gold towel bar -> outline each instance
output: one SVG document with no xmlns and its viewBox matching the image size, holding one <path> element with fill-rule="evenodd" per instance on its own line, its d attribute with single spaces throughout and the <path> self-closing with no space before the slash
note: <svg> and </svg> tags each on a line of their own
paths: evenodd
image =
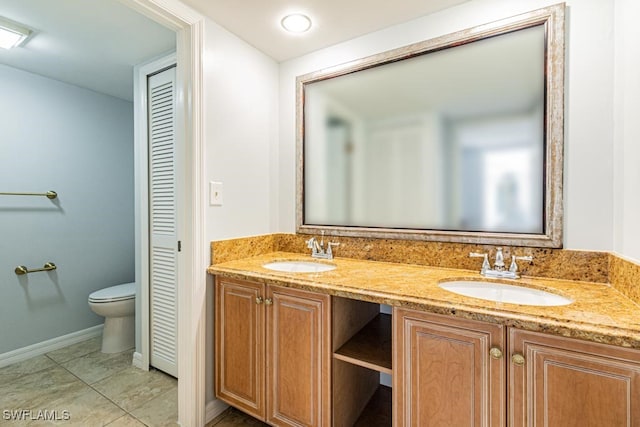
<svg viewBox="0 0 640 427">
<path fill-rule="evenodd" d="M 45 271 L 49 271 L 57 269 L 57 266 L 52 262 L 49 262 L 45 263 L 43 268 L 33 269 L 29 269 L 26 267 L 21 265 L 21 266 L 16 267 L 14 271 L 18 275 L 23 275 L 28 273 Z"/>
<path fill-rule="evenodd" d="M 0 192 L 0 195 L 12 195 L 31 196 L 45 196 L 50 199 L 54 199 L 57 197 L 57 193 L 54 191 L 48 191 L 45 193 L 29 193 L 9 192 Z"/>
</svg>

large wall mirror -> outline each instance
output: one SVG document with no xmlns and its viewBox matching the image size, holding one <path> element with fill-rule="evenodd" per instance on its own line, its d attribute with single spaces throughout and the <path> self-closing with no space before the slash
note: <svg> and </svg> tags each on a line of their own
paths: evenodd
<svg viewBox="0 0 640 427">
<path fill-rule="evenodd" d="M 555 6 L 430 40 L 336 67 L 298 77 L 298 232 L 313 233 L 326 229 L 330 234 L 545 247 L 562 247 L 562 200 L 564 5 Z"/>
</svg>

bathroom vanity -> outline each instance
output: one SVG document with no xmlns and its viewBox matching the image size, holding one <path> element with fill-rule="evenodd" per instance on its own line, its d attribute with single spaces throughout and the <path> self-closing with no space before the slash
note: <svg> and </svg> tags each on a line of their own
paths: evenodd
<svg viewBox="0 0 640 427">
<path fill-rule="evenodd" d="M 309 256 L 285 252 L 273 252 L 212 265 L 208 271 L 215 276 L 215 391 L 220 399 L 272 425 L 309 426 L 375 425 L 409 426 L 452 425 L 511 426 L 540 425 L 634 426 L 640 419 L 640 343 L 640 323 L 637 317 L 638 305 L 607 284 L 527 277 L 515 281 L 518 285 L 564 296 L 574 302 L 563 306 L 527 306 L 466 297 L 442 289 L 438 284 L 452 280 L 486 281 L 475 271 L 339 258 L 326 262 L 337 268 L 319 273 L 297 273 L 268 270 L 264 265 L 274 261 L 311 261 Z M 380 372 L 392 375 L 392 389 L 380 384 Z M 380 313 L 380 304 L 392 305 L 392 315 Z"/>
<path fill-rule="evenodd" d="M 262 236 L 212 245 L 211 274 L 215 275 L 215 393 L 218 398 L 274 426 L 551 426 L 640 426 L 640 329 L 638 285 L 640 266 L 625 264 L 612 254 L 563 250 L 563 196 L 565 4 L 559 4 L 298 76 L 296 86 L 296 235 Z M 308 254 L 332 256 L 331 246 L 310 236 L 326 232 L 336 242 L 340 259 L 313 261 Z M 381 373 L 391 375 L 391 387 L 381 385 Z M 521 274 L 515 261 L 525 263 Z M 381 314 L 381 304 L 392 308 Z M 488 253 L 496 260 L 490 267 Z"/>
</svg>

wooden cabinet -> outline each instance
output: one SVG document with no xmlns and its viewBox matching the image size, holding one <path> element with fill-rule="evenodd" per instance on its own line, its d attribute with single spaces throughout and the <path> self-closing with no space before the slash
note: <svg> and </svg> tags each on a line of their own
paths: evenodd
<svg viewBox="0 0 640 427">
<path fill-rule="evenodd" d="M 267 287 L 265 303 L 271 299 L 272 305 L 265 305 L 267 332 L 267 382 L 268 392 L 266 421 L 272 425 L 285 426 L 331 426 L 331 386 L 331 354 L 330 341 L 331 333 L 330 300 L 329 296 L 280 287 Z"/>
<path fill-rule="evenodd" d="M 394 307 L 393 316 L 381 314 L 378 304 L 251 282 L 215 277 L 215 393 L 218 398 L 273 426 L 328 426 L 343 427 L 377 425 L 411 426 L 554 427 L 640 427 L 640 351 L 528 331 L 482 322 Z M 380 373 L 392 375 L 392 389 L 380 385 Z"/>
<path fill-rule="evenodd" d="M 510 328 L 505 338 L 505 328 L 497 325 L 396 308 L 394 312 L 394 331 L 393 396 L 394 426 L 446 426 L 577 427 L 640 427 L 640 351 Z"/>
<path fill-rule="evenodd" d="M 505 374 L 506 368 L 502 355 L 505 339 L 504 326 L 403 309 L 395 309 L 394 314 L 393 396 L 394 426 L 504 426 L 506 417 Z"/>
<path fill-rule="evenodd" d="M 256 304 L 257 299 L 262 298 L 264 294 L 263 285 L 249 282 L 216 278 L 215 301 L 215 380 L 215 391 L 218 398 L 234 406 L 255 417 L 264 419 L 265 415 L 265 356 L 264 342 L 265 338 L 265 314 L 264 305 Z"/>
<path fill-rule="evenodd" d="M 330 320 L 330 296 L 281 287 L 269 286 L 251 282 L 216 277 L 215 312 L 215 391 L 218 398 L 274 426 L 327 426 L 331 425 L 330 384 L 331 375 Z"/>
<path fill-rule="evenodd" d="M 605 427 L 640 426 L 640 351 L 513 329 L 509 329 L 510 355 L 516 355 L 517 363 L 509 362 L 510 426 L 578 427 Z"/>
</svg>

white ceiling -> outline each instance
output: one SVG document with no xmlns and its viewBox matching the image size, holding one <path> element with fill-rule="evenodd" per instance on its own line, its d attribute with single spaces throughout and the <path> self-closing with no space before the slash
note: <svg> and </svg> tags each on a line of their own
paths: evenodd
<svg viewBox="0 0 640 427">
<path fill-rule="evenodd" d="M 133 66 L 175 49 L 175 33 L 122 5 L 118 0 L 0 0 L 0 15 L 34 29 L 34 34 L 25 46 L 7 51 L 0 48 L 0 63 L 130 101 L 133 95 Z M 393 25 L 411 20 L 464 2 L 469 0 L 402 0 L 394 2 L 387 0 L 181 0 L 276 60 L 283 61 Z M 293 12 L 304 12 L 314 20 L 312 31 L 301 35 L 291 35 L 280 29 L 279 22 L 283 15 Z"/>
<path fill-rule="evenodd" d="M 258 49 L 280 62 L 372 32 L 426 15 L 468 1 L 468 0 L 269 0 L 181 0 L 196 10 L 207 16 Z M 284 15 L 296 12 L 306 13 L 313 20 L 313 27 L 309 32 L 302 34 L 290 34 L 281 29 L 279 22 Z"/>
<path fill-rule="evenodd" d="M 0 49 L 0 63 L 130 101 L 133 96 L 133 66 L 164 53 L 175 49 L 175 33 L 137 13 L 115 0 L 0 0 L 0 15 L 33 29 L 35 33 L 24 47 L 8 50 Z"/>
</svg>

